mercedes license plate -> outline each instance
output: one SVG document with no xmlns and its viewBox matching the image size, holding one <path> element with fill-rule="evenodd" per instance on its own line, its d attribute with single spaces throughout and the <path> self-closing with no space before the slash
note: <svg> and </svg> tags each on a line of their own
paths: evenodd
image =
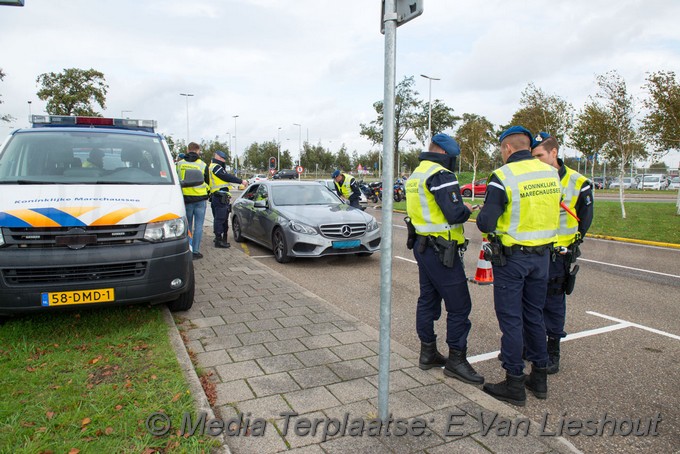
<svg viewBox="0 0 680 454">
<path fill-rule="evenodd" d="M 332 244 L 333 248 L 338 249 L 348 249 L 355 248 L 360 246 L 361 242 L 360 240 L 347 240 L 343 241 L 334 241 Z"/>
</svg>

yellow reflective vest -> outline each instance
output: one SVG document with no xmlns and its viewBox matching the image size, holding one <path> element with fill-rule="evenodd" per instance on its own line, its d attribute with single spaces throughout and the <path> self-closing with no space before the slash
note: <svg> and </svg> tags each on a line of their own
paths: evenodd
<svg viewBox="0 0 680 454">
<path fill-rule="evenodd" d="M 465 241 L 462 224 L 449 224 L 435 199 L 434 194 L 428 190 L 426 182 L 429 178 L 440 171 L 452 172 L 436 162 L 423 160 L 408 179 L 405 186 L 407 210 L 409 216 L 417 234 L 425 236 L 440 236 L 448 240 L 454 240 L 461 244 Z"/>
<path fill-rule="evenodd" d="M 195 161 L 190 162 L 183 159 L 178 161 L 176 166 L 178 175 L 181 181 L 182 179 L 183 181 L 186 170 L 193 169 L 200 170 L 203 174 L 205 173 L 206 165 L 203 161 L 199 159 Z M 181 189 L 184 196 L 193 197 L 200 197 L 208 195 L 208 186 L 205 182 L 200 185 L 193 187 L 185 187 Z"/>
<path fill-rule="evenodd" d="M 521 245 L 526 246 L 538 246 L 555 243 L 557 239 L 557 232 L 559 224 L 561 193 L 559 175 L 555 168 L 534 158 L 509 163 L 491 173 L 496 176 L 501 183 L 506 193 L 508 200 L 505 210 L 498 220 L 495 232 L 505 246 Z M 491 185 L 498 184 L 492 181 Z"/>
<path fill-rule="evenodd" d="M 569 207 L 572 212 L 576 212 L 575 208 L 581 191 L 584 185 L 587 181 L 587 178 L 565 165 L 565 174 L 561 180 L 562 201 Z M 561 208 L 560 213 L 558 235 L 556 246 L 570 246 L 576 239 L 578 232 L 578 221 L 564 210 Z"/>
<path fill-rule="evenodd" d="M 216 176 L 214 172 L 216 167 L 221 167 L 218 163 L 212 162 L 209 167 L 209 188 L 210 194 L 221 190 L 228 192 L 231 188 L 230 184 Z"/>
<path fill-rule="evenodd" d="M 353 176 L 343 173 L 344 180 L 341 186 L 336 180 L 335 185 L 337 189 L 341 194 L 344 198 L 349 199 L 350 195 L 352 194 L 352 190 L 350 186 L 352 181 L 354 178 Z"/>
</svg>

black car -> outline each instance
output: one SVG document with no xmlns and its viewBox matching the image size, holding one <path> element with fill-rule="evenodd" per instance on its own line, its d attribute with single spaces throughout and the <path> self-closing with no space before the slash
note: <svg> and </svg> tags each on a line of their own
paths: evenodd
<svg viewBox="0 0 680 454">
<path fill-rule="evenodd" d="M 294 169 L 282 169 L 277 172 L 277 173 L 273 175 L 272 179 L 293 179 L 297 178 L 298 174 L 297 173 Z"/>
</svg>

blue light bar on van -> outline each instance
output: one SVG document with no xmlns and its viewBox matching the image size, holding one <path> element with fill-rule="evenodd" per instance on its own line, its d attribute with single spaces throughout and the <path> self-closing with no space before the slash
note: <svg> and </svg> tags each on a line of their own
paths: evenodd
<svg viewBox="0 0 680 454">
<path fill-rule="evenodd" d="M 154 132 L 157 125 L 156 120 L 127 119 L 117 118 L 94 117 L 78 116 L 46 115 L 31 115 L 30 120 L 34 127 L 67 126 L 100 127 L 140 130 Z"/>
</svg>

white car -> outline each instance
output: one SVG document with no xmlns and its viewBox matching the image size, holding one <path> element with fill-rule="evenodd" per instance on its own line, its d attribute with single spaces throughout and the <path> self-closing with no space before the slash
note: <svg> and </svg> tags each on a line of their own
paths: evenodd
<svg viewBox="0 0 680 454">
<path fill-rule="evenodd" d="M 250 185 L 261 182 L 262 181 L 266 181 L 269 177 L 265 174 L 256 174 L 249 178 L 248 181 L 249 185 Z"/>
<path fill-rule="evenodd" d="M 632 188 L 635 184 L 633 178 L 629 177 L 624 177 L 623 180 L 623 184 L 620 184 L 619 179 L 614 180 L 609 186 L 610 189 L 614 189 L 623 186 L 624 189 L 628 189 Z"/>
<path fill-rule="evenodd" d="M 671 180 L 671 181 L 667 188 L 669 190 L 676 190 L 680 189 L 680 177 L 673 177 Z"/>
<path fill-rule="evenodd" d="M 661 190 L 666 188 L 667 182 L 665 178 L 659 175 L 645 175 L 642 180 L 638 185 L 638 189 L 644 189 Z"/>
</svg>

